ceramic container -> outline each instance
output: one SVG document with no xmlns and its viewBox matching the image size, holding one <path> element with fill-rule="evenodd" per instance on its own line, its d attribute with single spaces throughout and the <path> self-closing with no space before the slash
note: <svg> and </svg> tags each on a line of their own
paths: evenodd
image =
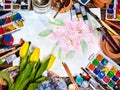
<svg viewBox="0 0 120 90">
<path fill-rule="evenodd" d="M 94 5 L 99 8 L 104 8 L 102 7 L 108 8 L 110 3 L 113 1 L 111 0 L 93 0 Z"/>
<path fill-rule="evenodd" d="M 65 5 L 60 11 L 60 13 L 64 13 L 70 10 L 72 6 L 72 0 L 67 0 L 69 1 L 66 1 Z M 58 11 L 59 7 L 56 6 L 56 0 L 52 0 L 52 4 L 51 4 L 54 10 L 57 11 Z M 63 1 L 64 3 L 64 0 Z"/>
<path fill-rule="evenodd" d="M 109 57 L 115 61 L 116 62 L 120 64 L 120 51 L 116 53 L 117 52 L 114 52 L 112 48 L 108 45 L 108 43 L 104 40 L 103 42 L 102 40 L 101 47 L 102 51 Z M 112 36 L 115 41 L 120 48 L 120 36 L 119 35 L 115 35 L 113 36 Z"/>
</svg>

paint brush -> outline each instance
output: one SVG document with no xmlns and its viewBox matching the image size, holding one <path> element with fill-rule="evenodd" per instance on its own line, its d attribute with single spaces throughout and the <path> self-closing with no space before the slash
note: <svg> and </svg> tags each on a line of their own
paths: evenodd
<svg viewBox="0 0 120 90">
<path fill-rule="evenodd" d="M 114 31 L 116 30 L 114 30 L 109 26 L 102 20 L 100 20 L 105 27 L 111 32 L 115 35 L 120 35 L 116 32 Z"/>
<path fill-rule="evenodd" d="M 91 74 L 91 78 L 92 77 L 98 82 L 101 89 L 102 90 L 111 90 L 110 87 L 107 86 L 107 84 L 105 84 L 96 77 L 95 75 L 90 72 L 88 68 L 85 68 L 85 69 L 89 74 L 90 76 Z"/>
<path fill-rule="evenodd" d="M 54 16 L 53 18 L 55 19 L 58 14 L 64 6 L 68 0 L 65 0 L 60 6 L 57 12 Z"/>
<path fill-rule="evenodd" d="M 93 82 L 94 80 L 93 84 L 92 82 L 90 82 L 93 86 L 97 88 L 101 88 L 103 90 L 103 88 L 94 78 L 87 70 L 82 67 L 81 68 L 86 74 L 90 76 L 90 79 L 91 77 Z M 96 90 L 96 89 L 95 88 L 95 90 Z"/>
<path fill-rule="evenodd" d="M 16 52 L 20 50 L 20 46 L 19 48 L 14 49 L 16 50 L 10 51 L 9 52 L 4 54 L 4 55 L 0 57 L 0 61 L 1 60 L 11 55 L 16 53 Z"/>
<path fill-rule="evenodd" d="M 99 23 L 102 27 L 101 26 L 103 33 L 104 31 L 105 35 L 111 42 L 117 50 L 116 51 L 116 52 L 120 52 L 120 48 L 116 43 L 109 33 L 108 34 L 107 28 L 103 25 L 101 21 L 98 17 L 98 16 L 91 12 L 89 8 L 85 6 L 87 12 L 95 18 Z"/>
<path fill-rule="evenodd" d="M 113 47 L 115 46 L 111 44 L 111 43 L 107 38 L 104 32 L 99 28 L 96 29 L 99 31 L 100 31 L 106 41 L 112 49 L 116 52 L 118 51 Z"/>
<path fill-rule="evenodd" d="M 73 84 L 75 85 L 76 89 L 76 90 L 80 90 L 73 77 L 71 72 L 66 63 L 62 62 L 62 64 L 70 79 Z"/>
</svg>

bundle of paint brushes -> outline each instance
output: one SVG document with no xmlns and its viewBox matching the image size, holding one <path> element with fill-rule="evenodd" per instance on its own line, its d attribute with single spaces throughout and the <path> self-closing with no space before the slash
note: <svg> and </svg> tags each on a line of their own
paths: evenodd
<svg viewBox="0 0 120 90">
<path fill-rule="evenodd" d="M 86 7 L 87 12 L 91 15 L 98 21 L 101 26 L 101 27 L 96 29 L 102 34 L 104 39 L 108 44 L 114 51 L 115 52 L 117 53 L 120 52 L 120 48 L 112 37 L 112 35 L 108 32 L 107 28 L 106 28 L 98 17 L 90 11 L 88 7 Z"/>
<path fill-rule="evenodd" d="M 10 63 L 17 58 L 18 54 L 17 56 L 19 49 L 20 51 L 21 46 L 23 45 L 24 41 L 25 40 L 21 39 L 20 40 L 18 44 L 14 44 L 6 47 L 2 47 L 2 49 L 0 46 L 0 64 L 4 64 L 2 63 L 7 62 L 9 64 Z"/>
</svg>

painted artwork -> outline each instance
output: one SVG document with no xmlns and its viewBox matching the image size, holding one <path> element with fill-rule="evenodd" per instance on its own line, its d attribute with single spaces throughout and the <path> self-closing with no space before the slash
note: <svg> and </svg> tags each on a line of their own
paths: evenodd
<svg viewBox="0 0 120 90">
<path fill-rule="evenodd" d="M 90 52 L 90 48 L 93 49 L 94 49 L 95 45 L 99 45 L 100 38 L 99 37 L 99 33 L 95 31 L 95 27 L 99 26 L 96 24 L 93 25 L 93 23 L 81 21 L 64 20 L 60 19 L 57 19 L 52 21 L 49 23 L 55 26 L 53 27 L 55 28 L 51 29 L 41 30 L 41 32 L 39 34 L 40 37 L 47 38 L 52 42 L 56 42 L 52 47 L 51 54 L 55 55 L 57 56 L 57 60 L 55 64 L 55 66 L 53 70 L 56 69 L 58 69 L 61 64 L 62 61 L 69 62 L 72 60 L 74 60 L 74 63 L 77 62 L 76 57 L 80 57 L 79 58 L 82 56 L 77 56 L 82 54 L 84 57 L 89 50 Z M 92 20 L 95 22 L 97 21 Z"/>
<path fill-rule="evenodd" d="M 23 16 L 25 20 L 23 29 L 19 32 L 13 34 L 15 39 L 15 43 L 17 43 L 18 42 L 20 38 L 22 38 L 26 41 L 31 41 L 32 46 L 31 49 L 32 49 L 35 47 L 39 47 L 41 52 L 40 55 L 40 61 L 45 60 L 46 57 L 50 55 L 55 55 L 56 57 L 56 59 L 51 69 L 51 71 L 52 71 L 61 76 L 66 76 L 66 74 L 62 64 L 63 61 L 66 62 L 72 71 L 73 75 L 74 75 L 80 71 L 80 67 L 85 67 L 88 63 L 89 62 L 88 59 L 91 54 L 94 53 L 98 52 L 100 49 L 99 44 L 99 40 L 100 36 L 98 32 L 95 29 L 98 25 L 94 19 L 92 18 L 89 20 L 94 23 L 92 23 L 81 21 L 72 21 L 70 18 L 70 12 L 68 12 L 64 14 L 59 14 L 55 19 L 51 18 L 53 17 L 55 12 L 51 11 L 46 14 L 40 14 L 36 13 L 33 11 L 25 11 L 27 12 L 21 11 L 21 15 Z"/>
<path fill-rule="evenodd" d="M 49 39 L 55 41 L 56 43 L 53 48 L 52 51 L 53 49 L 52 53 L 54 53 L 55 49 L 59 47 L 58 56 L 63 58 L 64 56 L 64 59 L 72 57 L 75 53 L 76 51 L 80 50 L 84 53 L 86 52 L 89 47 L 93 47 L 95 43 L 98 43 L 96 39 L 97 39 L 95 35 L 95 33 L 93 29 L 94 29 L 90 23 L 89 24 L 89 25 L 83 21 L 73 21 L 69 20 L 67 21 L 57 20 L 51 23 L 54 24 L 57 22 L 57 24 L 55 25 L 57 25 L 55 30 L 50 29 L 46 30 L 43 31 L 39 33 L 39 36 L 42 37 L 49 37 Z"/>
</svg>

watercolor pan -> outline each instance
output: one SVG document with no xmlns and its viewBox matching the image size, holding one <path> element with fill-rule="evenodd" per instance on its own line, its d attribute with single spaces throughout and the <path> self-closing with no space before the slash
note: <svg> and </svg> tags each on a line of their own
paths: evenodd
<svg viewBox="0 0 120 90">
<path fill-rule="evenodd" d="M 0 2 L 0 10 L 30 10 L 30 0 L 3 0 L 1 1 Z"/>
<path fill-rule="evenodd" d="M 95 56 L 95 57 L 91 59 L 89 64 L 87 65 L 87 69 L 96 77 L 102 82 L 107 85 L 108 85 L 108 87 L 112 90 L 119 90 L 115 88 L 119 87 L 120 89 L 120 66 L 113 61 L 113 60 L 106 56 L 101 52 L 100 52 L 96 55 Z"/>
<path fill-rule="evenodd" d="M 21 29 L 24 25 L 23 20 L 24 22 L 23 18 L 20 13 L 16 12 L 11 12 L 13 11 L 6 13 L 1 16 L 0 17 L 0 36 L 3 35 L 10 33 L 12 33 Z"/>
<path fill-rule="evenodd" d="M 118 0 L 113 0 L 109 6 L 110 7 L 106 9 L 106 20 L 120 21 L 120 1 Z"/>
</svg>

